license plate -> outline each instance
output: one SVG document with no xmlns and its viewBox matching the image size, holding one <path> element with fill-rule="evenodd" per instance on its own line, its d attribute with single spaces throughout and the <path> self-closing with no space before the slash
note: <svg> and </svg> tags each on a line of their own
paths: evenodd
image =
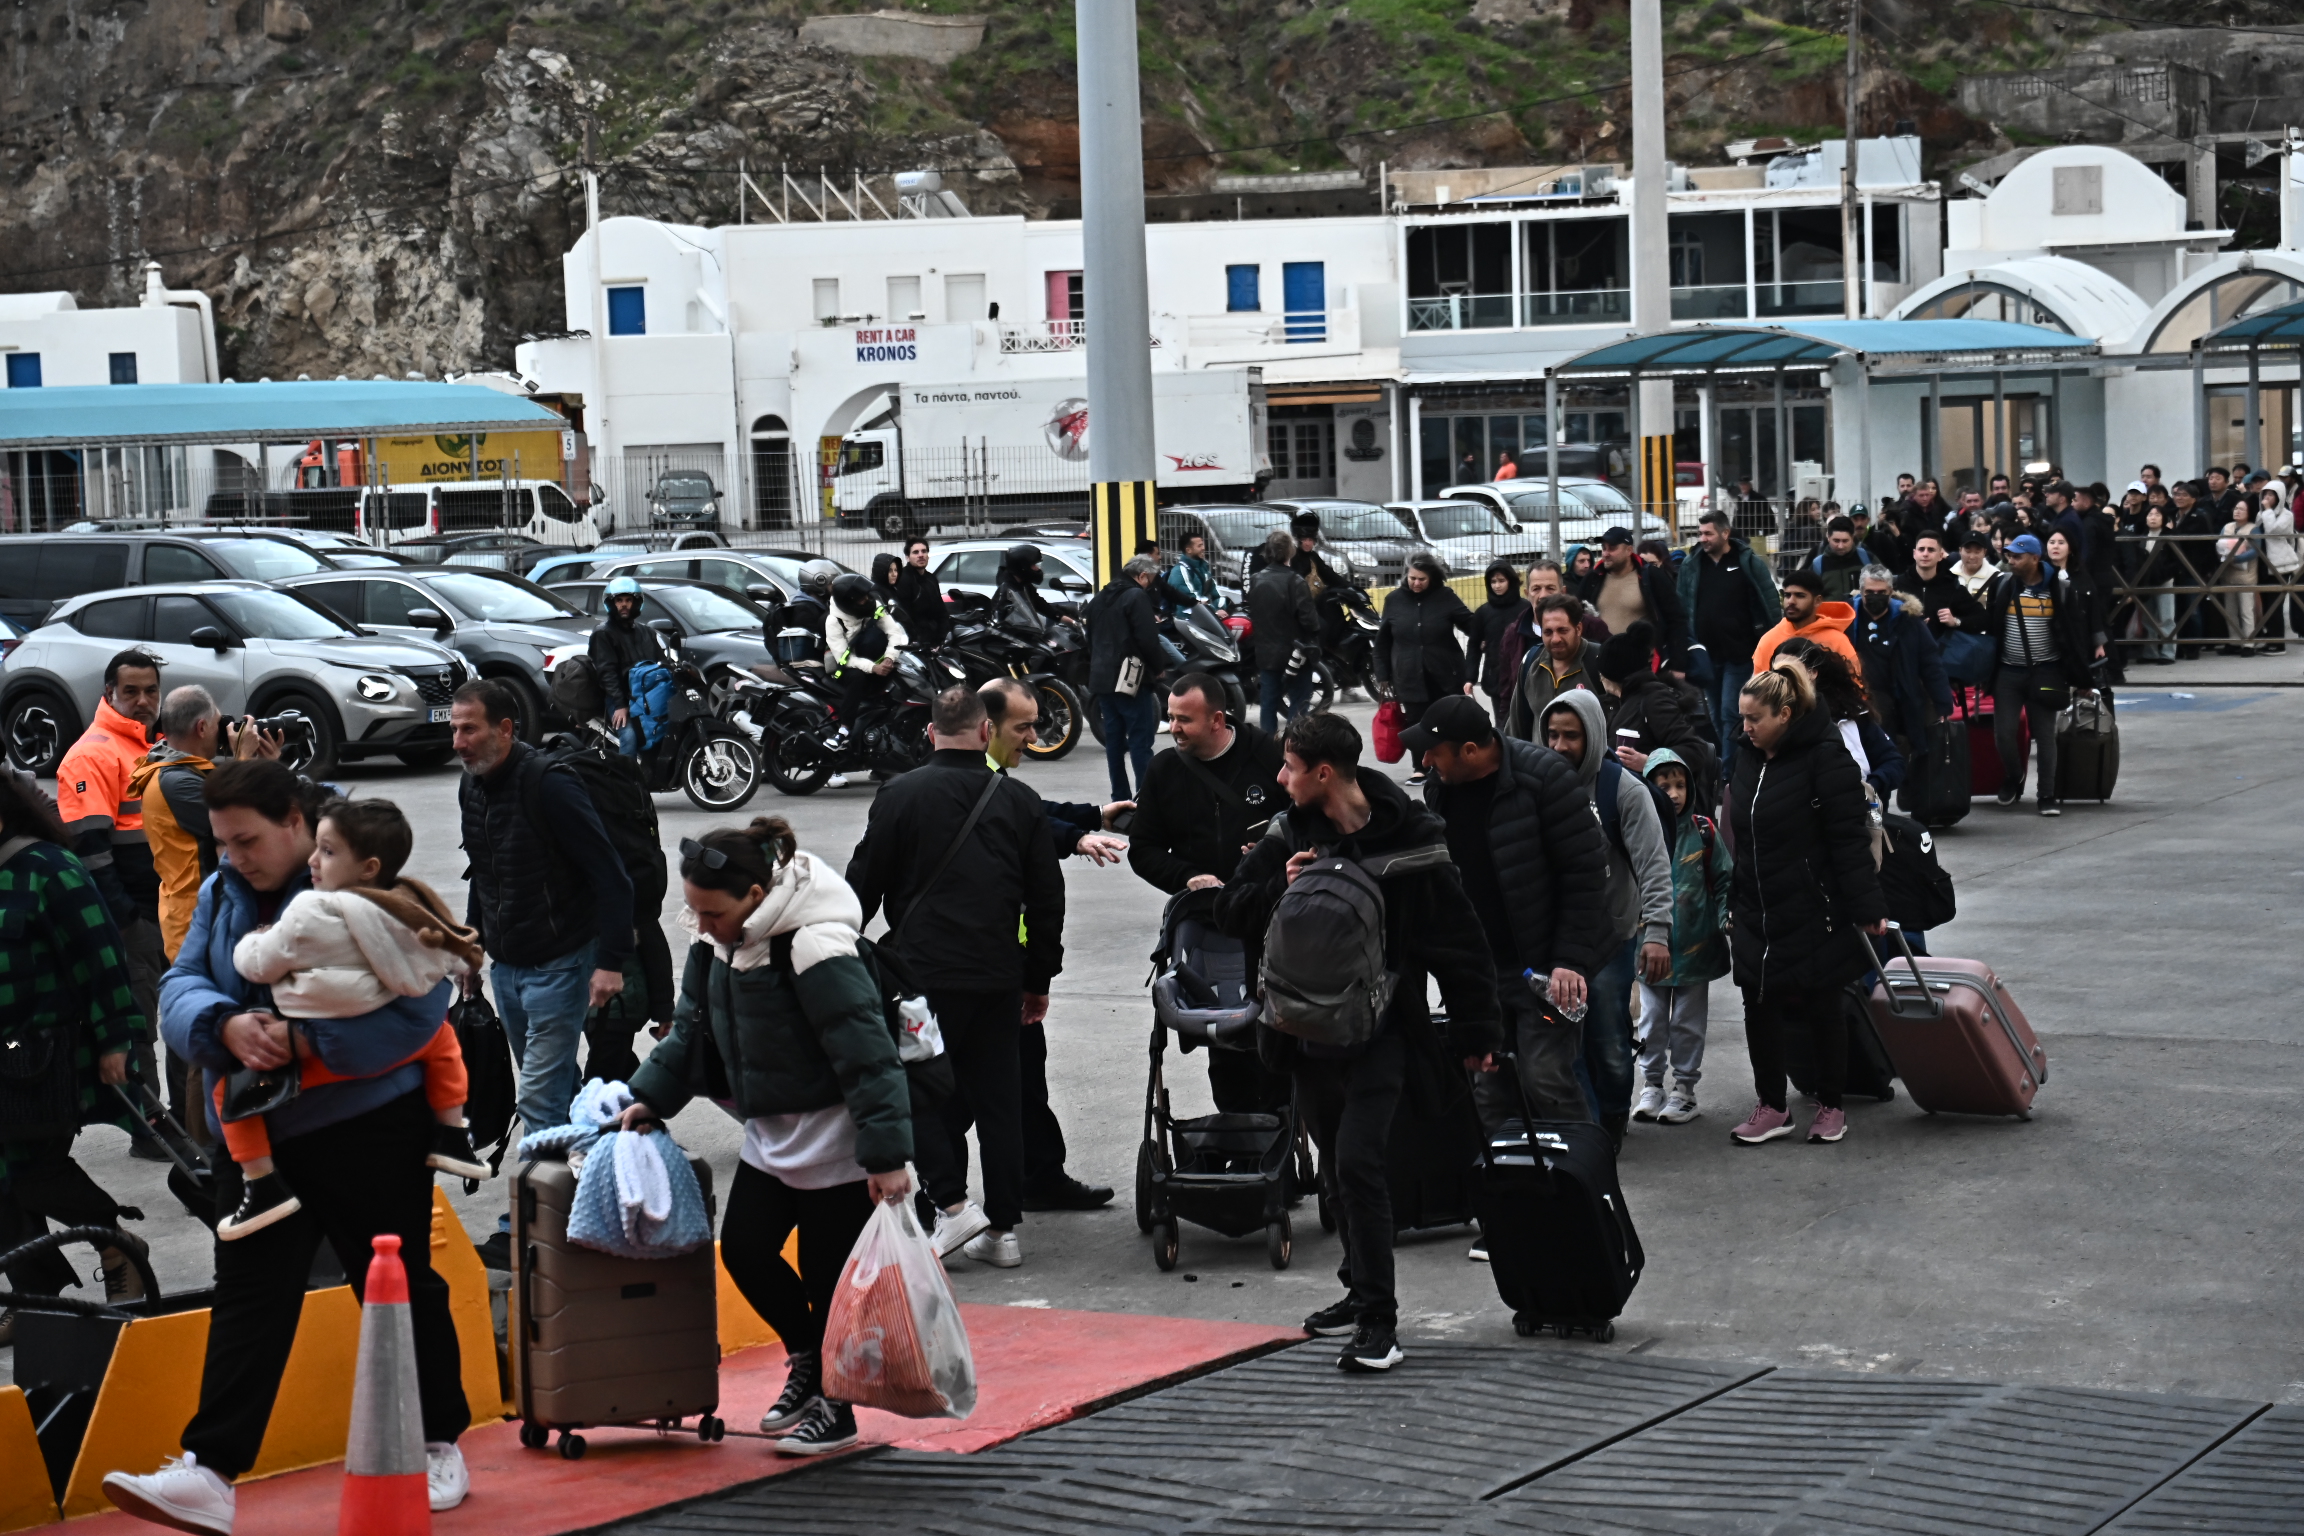
<svg viewBox="0 0 2304 1536">
<path fill-rule="evenodd" d="M 447 723 L 450 718 L 450 709 L 446 707 L 435 707 L 428 710 L 428 723 Z"/>
</svg>

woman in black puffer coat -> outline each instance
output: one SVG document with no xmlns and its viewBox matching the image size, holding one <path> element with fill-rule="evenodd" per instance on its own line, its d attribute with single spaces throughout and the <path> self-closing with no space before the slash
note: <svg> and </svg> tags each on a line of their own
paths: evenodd
<svg viewBox="0 0 2304 1536">
<path fill-rule="evenodd" d="M 1474 630 L 1473 613 L 1446 583 L 1445 572 L 1435 557 L 1422 551 L 1410 556 L 1403 584 L 1386 596 L 1375 644 L 1375 669 L 1399 705 L 1403 730 L 1417 723 L 1431 700 L 1466 690 L 1464 654 L 1455 634 Z M 1413 772 L 1408 782 L 1416 785 L 1424 780 L 1421 753 L 1412 755 Z"/>
<path fill-rule="evenodd" d="M 1887 908 L 1871 857 L 1868 813 L 1862 783 L 1829 713 L 1818 707 L 1813 683 L 1795 662 L 1786 659 L 1744 684 L 1739 703 L 1747 738 L 1756 751 L 1739 753 L 1728 803 L 1736 857 L 1733 889 L 1732 976 L 1744 995 L 1747 1036 L 1759 1102 L 1731 1137 L 1750 1145 L 1792 1134 L 1783 1043 L 1788 1030 L 1808 1033 L 1820 1108 L 1809 1130 L 1810 1141 L 1838 1141 L 1847 1127 L 1840 1101 L 1848 1043 L 1841 1013 L 1841 988 L 1871 967 L 1857 929 L 1883 935 Z"/>
<path fill-rule="evenodd" d="M 1485 575 L 1490 595 L 1488 602 L 1472 610 L 1473 624 L 1466 653 L 1465 681 L 1486 692 L 1499 727 L 1507 725 L 1511 698 L 1518 671 L 1505 652 L 1505 640 L 1513 625 L 1532 619 L 1531 605 L 1522 596 L 1518 570 L 1506 560 L 1496 560 L 1487 567 Z"/>
</svg>

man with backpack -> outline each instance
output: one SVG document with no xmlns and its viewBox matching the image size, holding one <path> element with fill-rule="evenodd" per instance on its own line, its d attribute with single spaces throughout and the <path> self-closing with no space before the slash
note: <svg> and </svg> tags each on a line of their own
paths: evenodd
<svg viewBox="0 0 2304 1536">
<path fill-rule="evenodd" d="M 1258 972 L 1266 1009 L 1258 1046 L 1294 1074 L 1324 1166 L 1336 1169 L 1335 1202 L 1347 1296 L 1305 1319 L 1312 1336 L 1352 1335 L 1337 1364 L 1346 1371 L 1383 1371 L 1405 1358 L 1398 1343 L 1387 1148 L 1409 1076 L 1439 1086 L 1455 1076 L 1457 1062 L 1490 1071 L 1502 1042 L 1493 964 L 1480 918 L 1448 853 L 1447 828 L 1385 775 L 1359 773 L 1362 739 L 1350 722 L 1332 713 L 1291 720 L 1284 737 L 1282 784 L 1290 802 L 1217 896 L 1217 922 L 1226 933 L 1264 945 Z M 1427 976 L 1438 981 L 1449 1014 L 1444 1042 L 1427 1009 Z"/>
<path fill-rule="evenodd" d="M 1630 1119 L 1634 1073 L 1630 998 L 1635 975 L 1652 984 L 1662 980 L 1671 966 L 1672 889 L 1670 856 L 1664 837 L 1665 820 L 1646 784 L 1607 752 L 1603 707 L 1595 694 L 1579 689 L 1553 701 L 1539 723 L 1547 746 L 1575 768 L 1605 835 L 1608 862 L 1606 960 L 1592 980 L 1580 1066 L 1599 1121 L 1620 1149 Z"/>
<path fill-rule="evenodd" d="M 565 1125 L 578 1083 L 577 1047 L 589 1010 L 622 991 L 624 963 L 635 941 L 634 885 L 624 856 L 609 834 L 583 780 L 517 738 L 517 706 L 503 683 L 479 679 L 456 689 L 449 709 L 453 748 L 466 773 L 459 790 L 463 847 L 470 861 L 467 923 L 476 930 L 492 966 L 493 990 L 518 1069 L 517 1112 L 531 1131 Z M 509 1218 L 481 1252 L 493 1267 L 509 1269 Z M 478 988 L 477 972 L 464 982 L 468 994 Z M 654 927 L 657 913 L 640 914 Z"/>
</svg>

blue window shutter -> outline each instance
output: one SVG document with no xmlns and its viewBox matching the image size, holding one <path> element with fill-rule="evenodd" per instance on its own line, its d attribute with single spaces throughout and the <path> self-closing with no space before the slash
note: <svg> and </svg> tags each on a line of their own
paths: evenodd
<svg viewBox="0 0 2304 1536">
<path fill-rule="evenodd" d="M 1229 312 L 1254 312 L 1260 310 L 1260 267 L 1255 264 L 1231 264 L 1226 267 L 1227 293 L 1227 308 Z"/>
<path fill-rule="evenodd" d="M 1283 265 L 1283 295 L 1286 314 L 1285 335 L 1289 343 L 1319 342 L 1326 340 L 1325 319 L 1326 306 L 1324 262 L 1290 262 Z"/>
<path fill-rule="evenodd" d="M 33 388 L 42 386 L 41 354 L 20 352 L 7 354 L 6 376 L 9 388 Z"/>
<path fill-rule="evenodd" d="M 643 286 L 610 287 L 607 292 L 609 335 L 646 335 L 645 314 L 645 290 Z"/>
<path fill-rule="evenodd" d="M 109 354 L 110 383 L 117 385 L 132 385 L 138 383 L 138 365 L 137 354 L 133 352 L 117 352 Z"/>
</svg>

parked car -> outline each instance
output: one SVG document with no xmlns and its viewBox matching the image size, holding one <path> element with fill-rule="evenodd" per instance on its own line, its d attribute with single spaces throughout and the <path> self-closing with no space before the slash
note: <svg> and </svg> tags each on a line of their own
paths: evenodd
<svg viewBox="0 0 2304 1536">
<path fill-rule="evenodd" d="M 1603 479 L 1561 476 L 1561 535 L 1564 546 L 1596 542 L 1608 527 L 1621 525 L 1650 535 L 1660 530 L 1656 518 L 1639 519 L 1633 501 Z M 1440 499 L 1477 501 L 1493 510 L 1517 531 L 1533 536 L 1535 549 L 1549 551 L 1551 502 L 1548 481 L 1540 478 L 1448 486 L 1440 494 Z"/>
<path fill-rule="evenodd" d="M 697 580 L 643 578 L 639 580 L 646 601 L 642 611 L 642 622 L 667 617 L 677 625 L 687 654 L 710 676 L 716 666 L 727 666 L 763 675 L 771 660 L 762 628 L 768 616 L 764 608 L 721 587 Z M 595 628 L 606 611 L 602 595 L 605 579 L 559 584 L 548 589 L 586 614 Z"/>
<path fill-rule="evenodd" d="M 666 532 L 627 532 L 604 537 L 596 548 L 585 550 L 557 550 L 537 561 L 525 573 L 531 580 L 541 583 L 582 579 L 610 559 L 653 553 L 726 547 L 726 542 L 717 531 L 691 528 Z"/>
<path fill-rule="evenodd" d="M 4 617 L 0 617 L 0 662 L 4 662 L 6 657 L 11 654 L 27 632 L 24 627 Z"/>
<path fill-rule="evenodd" d="M 720 493 L 709 474 L 699 470 L 669 470 L 661 473 L 647 496 L 652 527 L 689 526 L 717 529 L 720 522 Z"/>
<path fill-rule="evenodd" d="M 600 537 L 593 510 L 605 499 L 595 484 L 589 504 L 578 504 L 555 480 L 520 479 L 422 483 L 362 490 L 351 531 L 390 547 L 406 540 L 461 533 L 516 532 L 557 547 L 591 547 Z"/>
<path fill-rule="evenodd" d="M 414 565 L 438 565 L 451 564 L 524 574 L 534 565 L 562 548 L 517 532 L 495 531 L 441 535 L 402 541 L 390 547 Z"/>
<path fill-rule="evenodd" d="M 1039 592 L 1049 601 L 1085 603 L 1095 592 L 1093 552 L 1086 544 L 1068 539 L 995 538 L 956 541 L 934 550 L 932 571 L 944 593 L 963 591 L 989 597 L 996 591 L 1002 555 L 1016 543 L 1032 543 L 1041 551 L 1044 580 Z"/>
<path fill-rule="evenodd" d="M 1407 558 L 1418 546 L 1399 520 L 1378 504 L 1341 498 L 1296 498 L 1264 502 L 1291 520 L 1308 512 L 1319 515 L 1323 554 L 1332 566 L 1338 566 L 1337 554 L 1348 556 L 1351 569 L 1343 572 L 1378 587 L 1396 585 L 1404 574 Z"/>
<path fill-rule="evenodd" d="M 598 621 L 544 588 L 507 573 L 477 568 L 414 566 L 401 571 L 323 574 L 289 579 L 277 584 L 319 601 L 348 622 L 385 635 L 436 643 L 457 652 L 476 676 L 502 681 L 514 694 L 521 738 L 533 742 L 541 737 L 549 721 L 547 660 L 553 650 L 586 640 Z"/>
<path fill-rule="evenodd" d="M 786 601 L 797 590 L 799 564 L 750 550 L 721 549 L 705 552 L 628 557 L 599 564 L 588 579 L 604 580 L 627 575 L 644 580 L 696 581 L 708 584 L 739 597 L 761 603 Z"/>
<path fill-rule="evenodd" d="M 11 651 L 0 671 L 0 736 L 10 762 L 37 775 L 48 775 L 91 718 L 109 658 L 133 645 L 161 660 L 163 687 L 202 684 L 227 714 L 302 715 L 309 731 L 292 735 L 288 760 L 302 771 L 321 778 L 343 760 L 390 753 L 414 767 L 438 766 L 451 756 L 448 710 L 453 690 L 471 675 L 459 657 L 428 640 L 365 635 L 307 595 L 254 581 L 226 580 L 113 589 L 71 598 Z"/>
<path fill-rule="evenodd" d="M 292 537 L 258 530 L 192 530 L 185 531 L 15 535 L 0 539 L 0 612 L 28 627 L 39 626 L 60 602 L 89 593 L 134 585 L 196 582 L 237 578 L 262 581 L 335 569 L 333 562 Z"/>
<path fill-rule="evenodd" d="M 1500 557 L 1524 569 L 1541 550 L 1529 535 L 1507 524 L 1499 511 L 1481 501 L 1455 500 L 1388 502 L 1385 507 L 1406 525 L 1415 539 L 1442 561 L 1451 577 L 1480 574 L 1489 564 Z"/>
</svg>

